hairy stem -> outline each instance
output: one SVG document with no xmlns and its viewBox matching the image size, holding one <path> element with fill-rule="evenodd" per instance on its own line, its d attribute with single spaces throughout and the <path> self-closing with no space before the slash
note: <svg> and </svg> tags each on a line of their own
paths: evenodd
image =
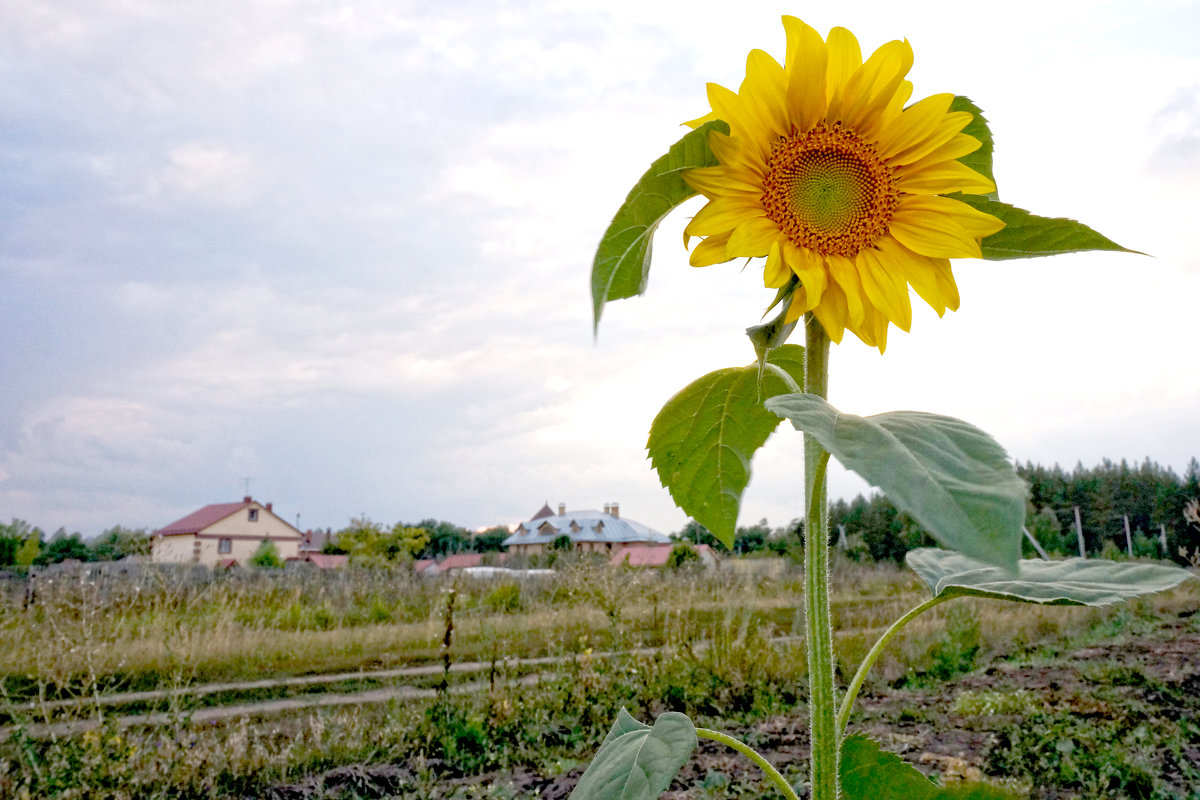
<svg viewBox="0 0 1200 800">
<path fill-rule="evenodd" d="M 890 626 L 865 656 L 852 680 L 842 701 L 837 718 L 837 731 L 839 736 L 844 736 L 853 704 L 870 669 L 891 640 L 904 626 L 918 615 L 948 599 L 944 597 L 934 597 L 909 611 Z"/>
<path fill-rule="evenodd" d="M 839 792 L 838 763 L 840 745 L 838 731 L 835 725 L 835 708 L 831 618 L 829 602 L 829 564 L 827 498 L 824 474 L 829 455 L 812 436 L 805 435 L 805 497 L 808 514 L 805 525 L 805 594 L 811 748 L 810 776 L 812 800 L 837 800 Z M 830 341 L 819 321 L 809 313 L 805 319 L 806 347 L 805 392 L 824 398 L 828 395 L 828 362 Z"/>
<path fill-rule="evenodd" d="M 799 800 L 798 796 L 792 787 L 778 770 L 760 754 L 752 748 L 737 739 L 720 732 L 703 728 L 697 728 L 696 733 L 698 737 L 711 739 L 726 745 L 746 756 L 762 769 L 768 778 L 787 800 Z"/>
</svg>

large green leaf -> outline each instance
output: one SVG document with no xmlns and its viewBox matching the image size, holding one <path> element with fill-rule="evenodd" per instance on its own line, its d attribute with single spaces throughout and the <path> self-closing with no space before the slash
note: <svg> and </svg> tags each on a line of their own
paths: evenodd
<svg viewBox="0 0 1200 800">
<path fill-rule="evenodd" d="M 760 375 L 759 363 L 716 371 L 697 379 L 667 401 L 652 423 L 646 450 L 662 482 L 680 508 L 709 530 L 728 547 L 732 548 L 742 493 L 750 480 L 752 455 L 764 444 L 781 420 L 763 407 L 763 398 L 796 391 L 803 382 L 804 348 L 798 345 L 783 345 L 769 350 Z"/>
<path fill-rule="evenodd" d="M 980 196 L 959 194 L 953 196 L 977 209 L 993 215 L 1005 222 L 1005 228 L 981 241 L 982 257 L 987 260 L 1004 260 L 1100 250 L 1133 253 L 1141 253 L 1121 246 L 1082 223 L 1066 218 L 1046 218 L 995 200 Z"/>
<path fill-rule="evenodd" d="M 881 489 L 898 509 L 911 515 L 930 535 L 947 546 L 1007 569 L 1014 569 L 1019 560 L 1027 490 L 998 443 L 989 434 L 959 419 L 919 412 L 903 411 L 864 417 L 841 413 L 821 398 L 810 394 L 787 394 L 767 400 L 766 407 L 814 438 L 844 465 Z"/>
<path fill-rule="evenodd" d="M 653 727 L 642 724 L 621 708 L 617 719 L 597 754 L 570 795 L 573 800 L 654 800 L 666 790 L 679 770 L 696 748 L 698 741 L 693 723 L 686 715 L 670 711 L 658 717 Z"/>
<path fill-rule="evenodd" d="M 926 583 L 935 597 L 973 596 L 1052 605 L 1076 605 L 1099 606 L 1114 604 L 1139 596 L 1169 589 L 1195 576 L 1180 567 L 1138 562 L 1115 562 L 1097 559 L 1072 558 L 1060 561 L 1021 560 L 1015 576 L 959 553 L 933 548 L 919 548 L 906 553 L 906 562 Z"/>
<path fill-rule="evenodd" d="M 956 96 L 951 105 L 951 111 L 965 111 L 974 114 L 974 119 L 961 132 L 972 136 L 981 142 L 981 147 L 974 152 L 960 158 L 959 161 L 994 181 L 993 163 L 994 143 L 993 137 L 981 109 L 969 99 L 963 96 Z M 992 199 L 997 199 L 995 195 L 991 195 Z"/>
<path fill-rule="evenodd" d="M 876 742 L 863 735 L 853 735 L 843 739 L 839 771 L 842 787 L 842 800 L 1007 800 L 1014 796 L 1004 790 L 977 784 L 943 788 L 933 783 L 915 768 L 902 760 L 896 755 L 882 750 Z"/>
<path fill-rule="evenodd" d="M 716 119 L 686 134 L 662 157 L 655 161 L 630 192 L 603 236 L 594 259 L 591 279 L 594 310 L 594 326 L 598 326 L 604 304 L 609 301 L 640 295 L 645 290 L 651 259 L 653 234 L 662 220 L 671 210 L 696 193 L 680 176 L 685 169 L 717 165 L 717 161 L 708 144 L 708 135 L 713 129 L 728 134 L 728 124 Z"/>
</svg>

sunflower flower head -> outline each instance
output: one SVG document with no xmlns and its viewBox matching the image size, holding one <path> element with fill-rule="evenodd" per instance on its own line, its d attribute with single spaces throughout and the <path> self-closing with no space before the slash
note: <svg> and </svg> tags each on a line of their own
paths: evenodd
<svg viewBox="0 0 1200 800">
<path fill-rule="evenodd" d="M 685 171 L 684 180 L 709 200 L 685 228 L 685 238 L 703 237 L 690 256 L 692 266 L 705 266 L 744 257 L 765 257 L 764 283 L 778 289 L 798 279 L 786 318 L 792 322 L 811 310 L 833 341 L 840 342 L 846 330 L 884 352 L 889 323 L 907 331 L 911 324 L 910 286 L 940 315 L 959 306 L 959 296 L 948 259 L 981 256 L 980 240 L 1004 227 L 999 219 L 945 195 L 953 193 L 987 194 L 996 190 L 992 181 L 957 160 L 982 146 L 976 138 L 963 133 L 973 114 L 951 110 L 953 94 L 934 95 L 907 106 L 913 87 L 905 78 L 914 60 L 907 41 L 889 41 L 864 61 L 856 38 L 844 28 L 833 28 L 826 39 L 795 17 L 783 17 L 788 46 L 784 65 L 759 49 L 749 53 L 746 78 L 736 93 L 713 83 L 707 87 L 711 113 L 689 123 L 694 127 L 717 118 L 729 125 L 729 135 L 711 131 L 708 142 L 719 165 Z"/>
</svg>

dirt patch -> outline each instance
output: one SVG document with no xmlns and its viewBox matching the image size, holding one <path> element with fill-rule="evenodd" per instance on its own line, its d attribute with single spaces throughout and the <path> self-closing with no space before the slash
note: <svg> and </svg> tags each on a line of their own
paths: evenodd
<svg viewBox="0 0 1200 800">
<path fill-rule="evenodd" d="M 1186 619 L 1165 622 L 1155 633 L 1085 648 L 1041 663 L 999 663 L 929 689 L 898 688 L 861 695 L 850 729 L 868 734 L 924 772 L 945 781 L 1011 778 L 1009 785 L 1037 800 L 1095 797 L 1189 797 L 1200 768 L 1200 636 L 1190 630 Z M 293 785 L 276 787 L 266 796 L 280 800 L 329 800 L 333 798 L 452 797 L 536 797 L 542 800 L 565 800 L 581 776 L 582 765 L 550 777 L 529 770 L 450 778 L 435 764 L 347 766 Z M 704 740 L 666 796 L 672 798 L 760 796 L 762 776 L 750 762 L 715 742 Z M 806 714 L 801 709 L 731 731 L 760 751 L 801 790 L 807 769 L 808 741 Z M 1084 733 L 1090 725 L 1115 736 L 1148 731 L 1151 740 L 1136 764 L 1088 766 L 1112 753 L 1083 752 L 1085 748 L 1104 749 L 1102 738 Z M 1061 759 L 1054 781 L 1045 776 L 1036 760 L 1021 774 L 1021 732 L 1042 731 L 1051 738 L 1047 769 Z M 1003 707 L 999 713 L 954 710 L 963 697 L 1018 698 L 1019 711 Z M 1153 740 L 1153 733 L 1181 729 L 1187 732 L 1170 743 Z"/>
</svg>

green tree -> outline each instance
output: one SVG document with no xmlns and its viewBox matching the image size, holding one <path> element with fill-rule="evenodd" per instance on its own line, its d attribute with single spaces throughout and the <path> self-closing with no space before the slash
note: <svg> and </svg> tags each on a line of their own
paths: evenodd
<svg viewBox="0 0 1200 800">
<path fill-rule="evenodd" d="M 283 561 L 275 544 L 270 539 L 264 539 L 258 548 L 249 560 L 250 565 L 260 568 L 279 568 L 283 566 Z"/>
<path fill-rule="evenodd" d="M 28 535 L 24 542 L 15 555 L 15 564 L 26 569 L 30 568 L 39 557 L 41 546 L 41 531 L 34 528 L 34 531 Z"/>
<path fill-rule="evenodd" d="M 113 561 L 132 556 L 141 556 L 150 554 L 151 540 L 145 529 L 130 530 L 118 525 L 103 532 L 91 543 L 91 559 L 97 561 Z"/>
<path fill-rule="evenodd" d="M 81 534 L 77 532 L 69 534 L 61 527 L 52 537 L 45 548 L 39 556 L 36 563 L 43 564 L 59 563 L 69 559 L 86 562 L 91 560 L 92 553 L 86 542 L 84 542 Z"/>
<path fill-rule="evenodd" d="M 510 532 L 506 527 L 497 526 L 480 532 L 473 537 L 472 546 L 475 551 L 482 553 L 503 551 L 503 542 L 510 536 Z"/>
<path fill-rule="evenodd" d="M 701 564 L 699 553 L 694 546 L 687 542 L 678 542 L 672 548 L 667 558 L 666 567 L 673 569 L 678 569 L 690 566 L 700 566 Z"/>
<path fill-rule="evenodd" d="M 471 550 L 471 537 L 468 531 L 452 523 L 429 518 L 421 521 L 412 527 L 423 528 L 428 534 L 428 541 L 420 553 L 420 557 L 433 558 Z"/>
<path fill-rule="evenodd" d="M 428 546 L 428 532 L 423 528 L 413 527 L 398 523 L 389 530 L 385 530 L 382 525 L 365 517 L 351 519 L 350 525 L 336 534 L 337 548 L 349 555 L 351 563 L 360 566 L 387 566 L 409 563 L 416 554 Z"/>
</svg>

